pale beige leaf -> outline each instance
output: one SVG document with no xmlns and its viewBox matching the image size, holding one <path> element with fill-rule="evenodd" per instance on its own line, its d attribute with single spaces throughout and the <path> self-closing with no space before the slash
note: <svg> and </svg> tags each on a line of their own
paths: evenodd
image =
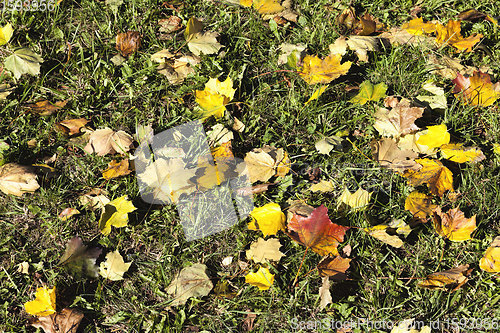
<svg viewBox="0 0 500 333">
<path fill-rule="evenodd" d="M 9 163 L 0 167 L 0 191 L 6 194 L 11 194 L 17 196 L 21 196 L 25 193 L 34 192 L 40 187 L 37 181 L 37 177 L 33 170 L 31 166 L 24 166 L 14 163 Z"/>
<path fill-rule="evenodd" d="M 278 262 L 284 254 L 278 250 L 281 246 L 279 239 L 273 238 L 266 240 L 260 237 L 257 241 L 252 243 L 249 250 L 246 251 L 246 256 L 248 260 L 252 260 L 257 263 L 264 263 L 268 261 L 274 261 Z"/>
</svg>

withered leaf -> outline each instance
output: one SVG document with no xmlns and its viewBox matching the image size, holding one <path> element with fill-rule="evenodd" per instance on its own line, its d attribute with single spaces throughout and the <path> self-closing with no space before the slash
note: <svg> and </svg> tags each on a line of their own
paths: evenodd
<svg viewBox="0 0 500 333">
<path fill-rule="evenodd" d="M 139 32 L 135 31 L 130 31 L 123 33 L 118 33 L 116 37 L 116 49 L 120 52 L 122 56 L 127 57 L 131 54 L 136 52 L 140 48 L 141 44 L 141 36 Z"/>
</svg>

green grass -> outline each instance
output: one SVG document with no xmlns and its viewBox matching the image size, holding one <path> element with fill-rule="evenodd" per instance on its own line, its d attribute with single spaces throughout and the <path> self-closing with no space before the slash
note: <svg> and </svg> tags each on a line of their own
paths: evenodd
<svg viewBox="0 0 500 333">
<path fill-rule="evenodd" d="M 498 279 L 479 269 L 479 260 L 500 229 L 500 159 L 494 156 L 491 143 L 500 141 L 500 113 L 497 106 L 481 108 L 460 105 L 451 93 L 452 82 L 430 74 L 425 65 L 428 53 L 416 47 L 400 46 L 370 54 L 370 62 L 354 64 L 349 74 L 332 82 L 323 97 L 303 106 L 314 90 L 294 72 L 279 72 L 286 67 L 277 65 L 280 43 L 306 43 L 308 54 L 328 55 L 328 47 L 338 36 L 336 24 L 337 4 L 328 0 L 299 1 L 294 5 L 302 17 L 297 24 L 280 25 L 274 33 L 254 10 L 212 1 L 171 1 L 179 12 L 153 0 L 125 1 L 116 15 L 101 1 L 63 1 L 54 12 L 2 12 L 1 25 L 11 22 L 15 31 L 9 47 L 27 46 L 44 57 L 40 76 L 23 76 L 16 82 L 14 92 L 0 103 L 0 138 L 10 145 L 3 160 L 23 164 L 43 163 L 44 158 L 57 154 L 55 176 L 39 176 L 40 190 L 22 197 L 0 194 L 0 325 L 0 332 L 35 332 L 25 324 L 29 317 L 23 306 L 43 283 L 57 287 L 57 307 L 75 306 L 85 313 L 80 332 L 241 332 L 248 311 L 256 314 L 254 332 L 291 332 L 291 320 L 377 320 L 479 318 L 487 320 L 500 317 Z M 410 220 L 410 213 L 404 210 L 404 200 L 412 190 L 403 178 L 364 158 L 370 155 L 370 141 L 379 136 L 373 126 L 374 103 L 360 106 L 348 102 L 354 93 L 347 90 L 367 79 L 388 84 L 388 93 L 414 99 L 424 81 L 432 78 L 447 91 L 449 108 L 442 114 L 431 112 L 420 125 L 446 123 L 454 141 L 481 147 L 487 158 L 478 165 L 453 165 L 454 189 L 461 194 L 453 204 L 447 197 L 437 202 L 448 208 L 458 206 L 469 216 L 477 214 L 478 228 L 472 240 L 456 243 L 443 240 L 429 223 L 416 226 L 401 249 L 393 249 L 353 227 L 347 234 L 344 244 L 351 244 L 353 260 L 347 281 L 332 284 L 333 305 L 318 311 L 320 279 L 316 272 L 306 275 L 321 259 L 308 250 L 296 288 L 291 286 L 306 249 L 283 234 L 279 235 L 285 257 L 270 269 L 276 275 L 274 285 L 265 292 L 246 284 L 237 260 L 246 261 L 245 252 L 260 233 L 247 230 L 246 221 L 219 234 L 187 243 L 174 206 L 151 206 L 141 200 L 134 175 L 105 182 L 100 174 L 113 158 L 87 154 L 54 129 L 54 124 L 65 119 L 83 117 L 91 120 L 91 128 L 108 127 L 134 134 L 136 125 L 151 122 L 156 133 L 197 118 L 193 90 L 202 89 L 209 77 L 230 76 L 237 91 L 229 110 L 248 126 L 243 134 L 234 133 L 233 151 L 240 158 L 251 149 L 268 143 L 286 149 L 294 165 L 286 184 L 255 196 L 255 206 L 277 201 L 285 211 L 288 199 L 303 199 L 313 206 L 326 205 L 333 222 L 360 228 L 398 218 Z M 157 20 L 176 14 L 186 23 L 192 15 L 203 19 L 207 30 L 220 32 L 224 47 L 219 55 L 203 56 L 196 73 L 179 86 L 170 85 L 149 57 L 162 49 L 188 51 L 181 31 L 168 40 L 160 39 Z M 119 249 L 125 260 L 134 262 L 123 281 L 114 282 L 73 276 L 56 265 L 68 240 L 78 234 L 84 241 L 111 250 Z M 203 298 L 189 300 L 185 306 L 170 308 L 166 289 L 179 270 L 196 262 L 205 263 L 213 283 L 226 283 L 234 297 L 212 294 Z M 113 199 L 127 194 L 138 209 L 129 215 L 129 227 L 114 230 L 107 238 L 98 231 L 99 212 L 81 208 L 77 197 L 95 187 L 105 188 Z M 491 67 L 493 83 L 499 80 L 500 41 L 498 29 L 486 22 L 462 23 L 464 36 L 476 31 L 485 35 L 484 48 L 469 54 L 456 54 L 448 47 L 435 52 L 461 58 L 466 64 Z M 496 1 L 424 1 L 421 17 L 445 21 L 472 7 L 498 17 L 500 10 Z M 473 269 L 468 283 L 454 293 L 417 288 L 418 277 L 468 263 Z M 368 11 L 388 26 L 399 26 L 411 18 L 412 1 L 390 1 L 378 0 L 352 3 L 361 12 Z M 131 30 L 142 32 L 142 48 L 118 68 L 110 60 L 115 54 L 115 34 Z M 354 191 L 360 186 L 374 193 L 369 210 L 355 213 L 337 210 L 337 199 L 345 186 Z M 314 141 L 347 129 L 354 144 L 327 156 L 316 153 Z M 28 112 L 23 106 L 40 99 L 69 100 L 64 110 L 45 118 Z M 337 189 L 333 193 L 319 194 L 306 191 L 311 184 L 304 174 L 307 167 L 320 167 L 323 179 L 332 179 Z M 62 223 L 56 216 L 67 206 L 81 209 L 81 215 Z M 29 274 L 21 274 L 16 269 L 23 260 L 30 264 Z M 235 258 L 228 268 L 220 263 L 227 255 Z M 1 46 L 0 59 L 9 55 L 8 47 Z M 343 59 L 356 62 L 356 56 L 349 52 Z M 205 130 L 217 122 L 212 119 L 205 123 Z M 14 81 L 2 74 L 2 83 Z M 218 121 L 229 125 L 229 118 Z M 476 329 L 469 332 L 496 331 Z"/>
</svg>

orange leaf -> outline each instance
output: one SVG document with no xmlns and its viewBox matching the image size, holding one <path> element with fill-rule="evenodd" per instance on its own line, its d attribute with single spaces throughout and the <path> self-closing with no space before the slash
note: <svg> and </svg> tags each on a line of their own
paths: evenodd
<svg viewBox="0 0 500 333">
<path fill-rule="evenodd" d="M 461 35 L 460 30 L 460 21 L 449 20 L 446 26 L 440 24 L 436 24 L 436 43 L 441 44 L 447 44 L 452 46 L 456 48 L 460 51 L 464 50 L 467 52 L 471 52 L 474 45 L 480 41 L 483 36 L 482 34 L 475 34 L 469 37 L 465 38 Z"/>
<path fill-rule="evenodd" d="M 303 61 L 303 65 L 300 69 L 300 76 L 310 85 L 319 83 L 324 84 L 328 83 L 348 72 L 352 63 L 348 61 L 341 64 L 340 62 L 343 55 L 337 54 L 331 54 L 323 60 L 316 56 L 306 55 Z"/>
<path fill-rule="evenodd" d="M 436 31 L 436 24 L 431 22 L 428 22 L 424 23 L 422 18 L 417 18 L 403 24 L 401 28 L 406 30 L 409 33 L 416 35 L 422 35 L 425 33 L 432 33 Z"/>
<path fill-rule="evenodd" d="M 437 233 L 442 236 L 456 242 L 467 240 L 471 238 L 471 234 L 476 228 L 476 214 L 470 218 L 466 218 L 463 212 L 458 207 L 450 210 L 446 213 L 442 213 L 441 208 L 439 207 L 433 212 L 433 222 Z"/>
<path fill-rule="evenodd" d="M 65 134 L 69 136 L 75 135 L 80 133 L 82 128 L 90 121 L 84 118 L 78 118 L 76 119 L 72 119 L 64 120 L 60 122 L 55 124 L 56 128 Z"/>
<path fill-rule="evenodd" d="M 30 112 L 43 116 L 47 116 L 52 114 L 56 112 L 67 104 L 68 100 L 58 101 L 54 103 L 52 103 L 47 100 L 43 100 L 37 102 L 33 104 L 27 104 L 26 107 L 30 108 Z"/>
<path fill-rule="evenodd" d="M 438 160 L 424 159 L 416 159 L 415 162 L 421 164 L 422 168 L 417 171 L 412 170 L 408 170 L 402 175 L 408 178 L 410 186 L 418 186 L 423 184 L 427 184 L 431 193 L 435 195 L 442 196 L 448 190 L 453 191 L 453 173 Z"/>
<path fill-rule="evenodd" d="M 457 73 L 457 77 L 452 81 L 455 85 L 453 92 L 456 98 L 462 101 L 463 104 L 486 106 L 491 106 L 500 96 L 500 83 L 492 84 L 489 74 L 478 71 L 475 71 L 472 77 L 466 77 L 459 73 Z"/>
<path fill-rule="evenodd" d="M 333 258 L 328 257 L 321 261 L 317 266 L 318 270 L 320 276 L 330 276 L 332 280 L 337 281 L 341 281 L 346 279 L 347 275 L 345 274 L 346 270 L 350 267 L 350 263 L 351 259 L 340 257 L 342 256 L 337 256 Z"/>
<path fill-rule="evenodd" d="M 127 57 L 131 54 L 136 52 L 140 48 L 141 44 L 141 36 L 139 32 L 135 31 L 129 31 L 125 33 L 118 33 L 116 37 L 116 49 L 120 52 L 122 56 Z"/>
<path fill-rule="evenodd" d="M 123 159 L 125 160 L 119 161 L 114 160 L 109 163 L 108 164 L 108 169 L 104 170 L 102 174 L 104 179 L 108 179 L 107 180 L 130 174 L 132 170 L 129 170 L 129 162 L 127 159 Z"/>
<path fill-rule="evenodd" d="M 339 242 L 343 242 L 344 234 L 350 228 L 332 223 L 327 214 L 327 209 L 323 204 L 313 210 L 309 217 L 304 217 L 295 213 L 294 213 L 288 225 L 289 233 L 289 237 L 311 249 L 322 256 L 331 255 L 338 255 L 337 247 Z"/>
</svg>

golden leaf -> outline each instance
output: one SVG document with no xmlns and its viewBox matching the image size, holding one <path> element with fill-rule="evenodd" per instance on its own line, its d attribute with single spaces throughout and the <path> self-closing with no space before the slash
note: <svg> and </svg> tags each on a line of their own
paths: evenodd
<svg viewBox="0 0 500 333">
<path fill-rule="evenodd" d="M 225 107 L 234 96 L 236 90 L 232 88 L 233 82 L 229 76 L 225 81 L 221 82 L 217 78 L 212 78 L 205 84 L 205 88 L 202 92 L 198 90 L 195 92 L 196 96 L 196 101 L 203 110 L 203 120 L 213 115 L 214 117 L 219 118 L 223 117 L 226 109 Z"/>
<path fill-rule="evenodd" d="M 253 0 L 253 7 L 261 14 L 274 14 L 280 12 L 284 10 L 284 7 L 280 5 L 280 1 L 276 0 Z"/>
<path fill-rule="evenodd" d="M 412 212 L 413 216 L 418 218 L 423 219 L 432 214 L 432 213 L 438 206 L 432 203 L 432 197 L 425 194 L 417 191 L 412 191 L 405 201 L 405 210 Z"/>
<path fill-rule="evenodd" d="M 435 32 L 436 30 L 436 24 L 432 22 L 426 22 L 424 23 L 422 18 L 416 18 L 402 25 L 401 28 L 406 30 L 408 32 L 415 35 L 422 35 L 425 33 L 429 34 Z"/>
<path fill-rule="evenodd" d="M 408 178 L 410 186 L 418 186 L 423 184 L 427 184 L 431 193 L 435 195 L 442 196 L 448 190 L 453 191 L 453 173 L 447 168 L 438 160 L 424 159 L 416 159 L 415 162 L 421 164 L 422 168 L 417 171 L 412 170 L 408 170 L 402 175 Z"/>
<path fill-rule="evenodd" d="M 485 159 L 484 155 L 480 149 L 476 147 L 463 147 L 463 144 L 448 144 L 440 146 L 440 150 L 443 157 L 449 160 L 454 162 L 461 163 L 469 162 L 476 163 Z"/>
<path fill-rule="evenodd" d="M 274 274 L 271 274 L 268 268 L 262 267 L 260 267 L 258 271 L 255 273 L 249 272 L 245 277 L 245 282 L 257 287 L 261 290 L 266 290 L 270 288 L 270 287 L 274 282 Z"/>
<path fill-rule="evenodd" d="M 449 20 L 446 26 L 440 24 L 436 24 L 436 43 L 441 44 L 447 44 L 452 46 L 456 48 L 460 51 L 464 50 L 467 52 L 471 52 L 474 45 L 480 41 L 483 36 L 482 34 L 475 34 L 469 37 L 465 38 L 461 35 L 460 21 Z"/>
<path fill-rule="evenodd" d="M 35 300 L 27 302 L 24 305 L 26 312 L 32 315 L 39 316 L 47 316 L 52 314 L 56 312 L 56 288 L 54 287 L 49 289 L 45 286 L 37 288 L 35 295 Z"/>
<path fill-rule="evenodd" d="M 480 268 L 485 271 L 492 273 L 496 273 L 500 272 L 500 236 L 497 236 L 493 241 L 486 251 L 484 255 L 480 261 Z"/>
<path fill-rule="evenodd" d="M 489 74 L 478 71 L 474 71 L 473 76 L 467 77 L 459 73 L 458 72 L 456 78 L 452 81 L 455 85 L 453 92 L 456 98 L 460 100 L 464 104 L 468 105 L 489 106 L 493 104 L 500 96 L 500 83 L 493 84 Z"/>
<path fill-rule="evenodd" d="M 418 139 L 415 143 L 426 146 L 429 148 L 436 148 L 449 143 L 450 139 L 450 135 L 447 131 L 447 127 L 444 123 L 440 125 L 428 126 L 427 128 Z"/>
<path fill-rule="evenodd" d="M 452 241 L 458 242 L 471 239 L 471 234 L 476 228 L 476 214 L 470 218 L 466 218 L 463 212 L 458 207 L 450 210 L 446 213 L 442 213 L 441 208 L 437 207 L 433 214 L 433 223 L 437 233 L 443 237 L 450 239 Z"/>
<path fill-rule="evenodd" d="M 113 200 L 105 205 L 99 221 L 99 228 L 101 232 L 105 235 L 109 235 L 111 231 L 111 225 L 118 228 L 126 226 L 128 223 L 128 213 L 136 210 L 137 209 L 132 202 L 127 200 L 127 196 L 126 195 Z"/>
<path fill-rule="evenodd" d="M 371 198 L 372 193 L 365 190 L 359 187 L 356 192 L 352 193 L 345 187 L 341 195 L 338 199 L 339 204 L 343 203 L 355 211 L 364 210 L 366 209 L 368 205 Z"/>
<path fill-rule="evenodd" d="M 271 235 L 276 235 L 278 231 L 285 230 L 285 224 L 286 218 L 280 207 L 277 203 L 269 203 L 261 207 L 255 207 L 250 214 L 252 221 L 248 225 L 249 230 L 261 230 L 264 236 Z"/>
<path fill-rule="evenodd" d="M 114 160 L 109 163 L 108 164 L 108 168 L 102 172 L 103 178 L 107 180 L 111 179 L 130 174 L 132 170 L 129 170 L 129 161 L 126 159 L 119 161 Z"/>
<path fill-rule="evenodd" d="M 319 83 L 326 84 L 343 75 L 348 72 L 352 63 L 348 61 L 342 64 L 340 63 L 342 56 L 339 54 L 328 55 L 323 61 L 318 56 L 312 56 L 308 55 L 304 58 L 302 67 L 300 69 L 300 76 L 310 85 Z"/>
<path fill-rule="evenodd" d="M 462 265 L 446 271 L 433 273 L 427 276 L 425 280 L 419 283 L 417 286 L 430 289 L 440 289 L 453 288 L 452 292 L 458 289 L 467 282 L 469 273 L 473 269 L 468 269 L 469 265 Z"/>
</svg>

